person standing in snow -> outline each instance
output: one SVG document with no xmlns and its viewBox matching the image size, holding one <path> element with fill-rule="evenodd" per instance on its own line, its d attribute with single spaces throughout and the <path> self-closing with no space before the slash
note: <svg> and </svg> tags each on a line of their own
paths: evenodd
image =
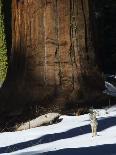
<svg viewBox="0 0 116 155">
<path fill-rule="evenodd" d="M 92 137 L 96 136 L 97 134 L 97 130 L 98 122 L 96 116 L 96 112 L 92 110 L 89 114 L 90 118 L 90 122 L 92 133 Z"/>
</svg>

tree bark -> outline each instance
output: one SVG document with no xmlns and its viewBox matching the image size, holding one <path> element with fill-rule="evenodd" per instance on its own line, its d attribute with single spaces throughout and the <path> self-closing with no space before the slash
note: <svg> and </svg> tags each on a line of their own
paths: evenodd
<svg viewBox="0 0 116 155">
<path fill-rule="evenodd" d="M 87 0 L 17 0 L 12 0 L 12 45 L 11 58 L 8 72 L 6 81 L 4 85 L 5 89 L 9 87 L 10 94 L 7 102 L 12 106 L 16 105 L 15 110 L 21 108 L 21 109 L 25 108 L 29 112 L 28 106 L 36 107 L 38 111 L 44 113 L 50 111 L 56 111 L 61 112 L 67 104 L 71 106 L 74 102 L 76 106 L 81 103 L 91 104 L 98 94 L 102 94 L 101 93 L 104 87 L 104 84 L 100 73 L 96 63 L 95 58 L 94 48 L 92 44 L 91 31 L 90 8 Z M 74 107 L 74 110 L 78 107 Z"/>
</svg>

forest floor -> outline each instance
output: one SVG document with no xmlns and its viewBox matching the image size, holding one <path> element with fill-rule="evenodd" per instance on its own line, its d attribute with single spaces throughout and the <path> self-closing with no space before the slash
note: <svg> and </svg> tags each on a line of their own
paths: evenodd
<svg viewBox="0 0 116 155">
<path fill-rule="evenodd" d="M 22 131 L 12 132 L 8 132 L 0 133 L 0 155 L 78 155 L 111 155 L 116 155 L 116 106 L 113 106 L 107 109 L 97 109 L 98 129 L 97 136 L 93 138 L 91 132 L 89 114 L 87 114 L 79 116 L 68 116 L 64 115 L 59 118 L 63 120 L 62 121 L 56 124 L 48 125 Z"/>
</svg>

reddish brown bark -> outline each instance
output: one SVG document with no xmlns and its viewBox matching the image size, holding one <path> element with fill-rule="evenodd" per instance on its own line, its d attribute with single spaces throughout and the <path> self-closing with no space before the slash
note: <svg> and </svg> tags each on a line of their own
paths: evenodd
<svg viewBox="0 0 116 155">
<path fill-rule="evenodd" d="M 37 103 L 39 108 L 46 107 L 47 111 L 52 110 L 57 110 L 61 111 L 64 106 L 67 102 L 73 102 L 78 103 L 80 99 L 84 102 L 92 98 L 101 92 L 103 88 L 103 82 L 100 74 L 96 66 L 95 60 L 94 49 L 92 45 L 91 36 L 90 17 L 88 0 L 17 0 L 12 0 L 12 55 L 11 64 L 8 77 L 11 76 L 10 78 L 13 82 L 12 88 L 15 82 L 15 86 L 13 90 L 13 94 L 17 88 L 16 98 L 18 103 L 18 98 L 22 98 L 21 102 L 17 104 L 20 107 L 21 104 L 26 105 L 34 103 L 35 104 Z M 94 82 L 96 79 L 96 83 Z"/>
</svg>

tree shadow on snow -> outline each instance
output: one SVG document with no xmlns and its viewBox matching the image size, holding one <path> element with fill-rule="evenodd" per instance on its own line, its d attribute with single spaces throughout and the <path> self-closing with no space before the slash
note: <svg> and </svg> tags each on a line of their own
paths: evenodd
<svg viewBox="0 0 116 155">
<path fill-rule="evenodd" d="M 93 146 L 89 147 L 77 148 L 68 148 L 60 150 L 53 151 L 42 153 L 36 152 L 32 151 L 34 152 L 20 153 L 16 155 L 99 155 L 97 154 L 102 155 L 116 155 L 116 144 L 107 144 L 105 145 Z"/>
<path fill-rule="evenodd" d="M 111 127 L 116 126 L 116 115 L 115 117 L 103 118 L 99 120 L 98 121 L 98 132 L 99 132 Z"/>
<path fill-rule="evenodd" d="M 65 139 L 74 137 L 86 134 L 91 132 L 90 125 L 86 125 L 84 126 L 83 126 L 71 129 L 67 131 L 60 133 L 48 134 L 36 139 L 30 140 L 28 141 L 15 144 L 3 147 L 0 147 L 0 154 L 7 153 L 15 152 L 16 151 L 21 150 L 34 146 L 41 144 L 43 144 L 53 142 L 61 139 Z M 98 132 L 103 131 L 103 130 L 116 125 L 116 117 L 108 117 L 110 118 L 105 118 L 101 120 L 99 120 L 99 123 Z"/>
</svg>

